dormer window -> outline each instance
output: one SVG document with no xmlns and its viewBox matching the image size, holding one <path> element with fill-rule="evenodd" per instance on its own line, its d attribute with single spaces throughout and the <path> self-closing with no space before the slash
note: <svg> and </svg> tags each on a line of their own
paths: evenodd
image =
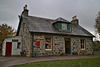
<svg viewBox="0 0 100 67">
<path fill-rule="evenodd" d="M 67 23 L 58 22 L 60 23 L 58 23 L 59 26 L 59 30 L 62 31 L 71 31 L 71 24 Z"/>
<path fill-rule="evenodd" d="M 58 18 L 57 18 L 55 22 L 52 24 L 60 31 L 66 31 L 71 32 L 71 23 L 68 21 L 60 17 Z"/>
</svg>

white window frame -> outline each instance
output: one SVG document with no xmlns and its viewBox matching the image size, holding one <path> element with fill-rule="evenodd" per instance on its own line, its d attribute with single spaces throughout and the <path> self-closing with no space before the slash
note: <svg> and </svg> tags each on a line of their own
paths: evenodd
<svg viewBox="0 0 100 67">
<path fill-rule="evenodd" d="M 85 50 L 85 43 L 86 45 L 85 40 L 86 39 L 80 39 L 80 44 L 83 45 L 84 45 L 84 48 L 81 47 L 81 50 Z M 81 43 L 81 41 L 82 41 L 82 42 Z"/>
<path fill-rule="evenodd" d="M 52 37 L 45 37 L 45 44 L 46 44 L 46 38 L 51 38 L 51 49 L 46 49 L 45 47 L 45 50 L 52 50 Z M 44 45 L 44 46 L 45 46 L 45 45 Z"/>
</svg>

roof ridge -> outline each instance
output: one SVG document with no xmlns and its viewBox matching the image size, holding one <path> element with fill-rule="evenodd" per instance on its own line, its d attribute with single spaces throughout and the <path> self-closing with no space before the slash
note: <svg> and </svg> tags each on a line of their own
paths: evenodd
<svg viewBox="0 0 100 67">
<path fill-rule="evenodd" d="M 69 22 L 69 21 L 61 17 L 59 17 L 55 20 L 58 21 Z"/>
<path fill-rule="evenodd" d="M 45 18 L 36 16 L 30 16 L 28 17 L 33 17 L 41 19 L 43 19 L 55 21 L 54 19 Z"/>
</svg>

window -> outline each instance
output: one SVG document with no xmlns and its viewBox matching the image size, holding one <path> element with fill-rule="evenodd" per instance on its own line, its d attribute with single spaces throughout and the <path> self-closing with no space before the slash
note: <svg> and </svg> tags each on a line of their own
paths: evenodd
<svg viewBox="0 0 100 67">
<path fill-rule="evenodd" d="M 48 37 L 46 37 L 45 40 L 45 49 L 47 50 L 51 50 L 52 44 L 52 38 Z"/>
<path fill-rule="evenodd" d="M 21 45 L 19 41 L 17 44 L 17 49 L 20 49 L 21 47 Z"/>
<path fill-rule="evenodd" d="M 67 31 L 71 31 L 71 25 L 68 23 L 59 23 L 58 27 L 59 25 L 59 30 Z"/>
<path fill-rule="evenodd" d="M 67 30 L 67 24 L 63 23 L 62 24 L 62 30 Z"/>
<path fill-rule="evenodd" d="M 81 50 L 85 50 L 85 40 L 83 39 L 81 39 Z"/>
</svg>

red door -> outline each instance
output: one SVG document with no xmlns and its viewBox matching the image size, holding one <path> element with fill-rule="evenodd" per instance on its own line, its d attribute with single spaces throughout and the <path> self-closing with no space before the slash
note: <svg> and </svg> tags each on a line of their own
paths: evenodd
<svg viewBox="0 0 100 67">
<path fill-rule="evenodd" d="M 12 42 L 6 42 L 6 56 L 11 56 L 12 48 Z"/>
</svg>

